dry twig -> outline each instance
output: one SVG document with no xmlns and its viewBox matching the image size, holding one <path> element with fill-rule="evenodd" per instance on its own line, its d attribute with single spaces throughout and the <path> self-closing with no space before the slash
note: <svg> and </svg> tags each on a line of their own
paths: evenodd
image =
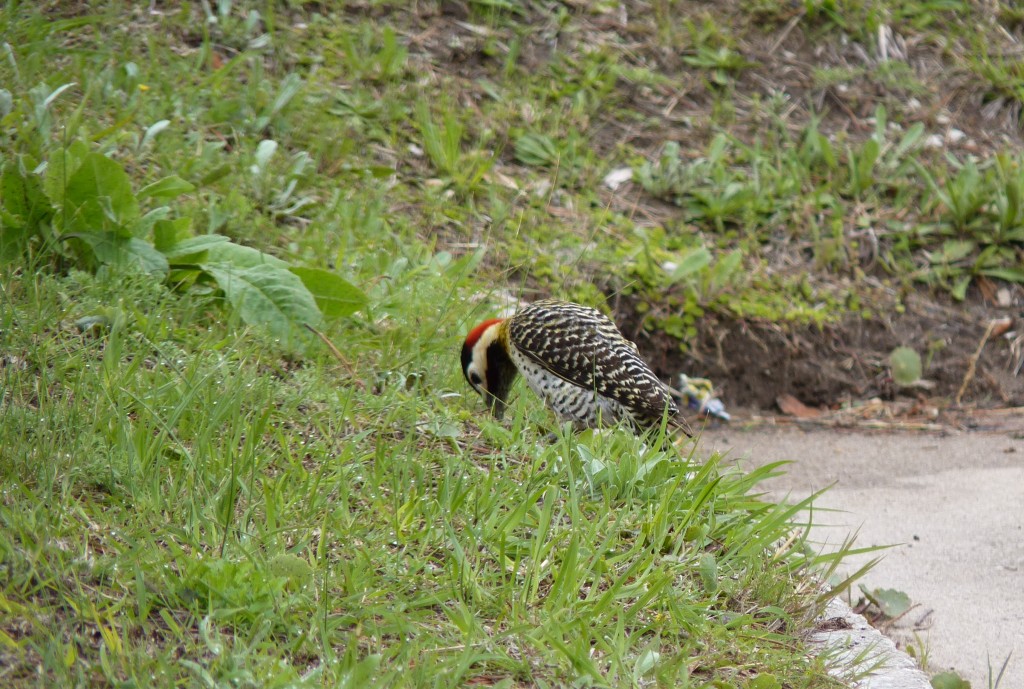
<svg viewBox="0 0 1024 689">
<path fill-rule="evenodd" d="M 339 361 L 349 374 L 354 382 L 358 387 L 363 388 L 362 383 L 358 378 L 353 366 L 327 336 L 309 324 L 304 324 L 306 328 L 318 337 L 329 349 L 334 357 Z"/>
<path fill-rule="evenodd" d="M 998 322 L 995 320 L 991 320 L 976 350 L 969 360 L 969 364 L 963 380 L 955 398 L 955 404 L 960 405 L 963 396 L 968 386 L 975 376 L 977 364 L 984 347 L 991 336 Z"/>
</svg>

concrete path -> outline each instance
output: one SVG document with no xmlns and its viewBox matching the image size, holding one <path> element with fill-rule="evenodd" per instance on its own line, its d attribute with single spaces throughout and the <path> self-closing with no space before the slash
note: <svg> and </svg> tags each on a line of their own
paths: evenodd
<svg viewBox="0 0 1024 689">
<path fill-rule="evenodd" d="M 839 511 L 815 513 L 814 540 L 835 545 L 859 528 L 858 545 L 899 544 L 884 552 L 883 560 L 861 581 L 867 586 L 904 590 L 917 605 L 892 629 L 884 629 L 902 648 L 923 643 L 930 673 L 953 668 L 976 689 L 987 689 L 989 661 L 997 673 L 1007 655 L 1012 653 L 1001 689 L 1024 689 L 1024 433 L 1012 431 L 939 434 L 878 432 L 860 433 L 838 430 L 759 429 L 748 432 L 727 428 L 704 431 L 701 451 L 721 450 L 747 467 L 779 460 L 792 460 L 787 473 L 765 485 L 778 497 L 800 498 L 833 484 L 816 506 Z M 859 556 L 849 561 L 848 574 L 872 556 Z M 855 583 L 853 603 L 860 592 Z"/>
</svg>

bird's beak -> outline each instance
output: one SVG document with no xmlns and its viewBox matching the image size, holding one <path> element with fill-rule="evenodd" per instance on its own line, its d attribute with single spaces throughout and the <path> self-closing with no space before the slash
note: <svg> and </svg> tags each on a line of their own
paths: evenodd
<svg viewBox="0 0 1024 689">
<path fill-rule="evenodd" d="M 487 372 L 487 387 L 484 396 L 492 414 L 496 419 L 501 420 L 506 410 L 509 394 L 517 372 L 510 362 L 506 365 L 501 365 L 501 362 L 492 359 L 493 365 L 489 366 Z"/>
<path fill-rule="evenodd" d="M 493 416 L 500 421 L 502 420 L 507 407 L 507 403 L 504 399 L 500 399 L 494 395 L 488 393 L 487 398 L 488 406 Z"/>
</svg>

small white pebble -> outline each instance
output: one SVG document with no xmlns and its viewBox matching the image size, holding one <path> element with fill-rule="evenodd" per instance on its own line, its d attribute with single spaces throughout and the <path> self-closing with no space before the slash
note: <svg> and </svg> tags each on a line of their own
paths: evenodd
<svg viewBox="0 0 1024 689">
<path fill-rule="evenodd" d="M 626 167 L 622 167 L 611 170 L 603 179 L 603 182 L 609 189 L 616 190 L 624 183 L 632 179 L 633 175 L 633 168 Z"/>
</svg>

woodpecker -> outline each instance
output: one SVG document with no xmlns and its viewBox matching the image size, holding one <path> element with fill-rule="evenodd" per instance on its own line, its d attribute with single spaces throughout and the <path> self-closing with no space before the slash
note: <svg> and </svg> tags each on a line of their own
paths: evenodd
<svg viewBox="0 0 1024 689">
<path fill-rule="evenodd" d="M 508 319 L 488 319 L 470 331 L 462 347 L 461 364 L 466 381 L 484 398 L 495 417 L 501 419 L 505 411 L 509 390 L 520 373 L 531 389 L 564 421 L 571 421 L 579 429 L 626 422 L 639 432 L 659 426 L 666 415 L 671 424 L 691 435 L 684 422 L 676 419 L 678 409 L 668 390 L 640 357 L 636 345 L 623 337 L 613 322 L 598 310 L 573 303 L 555 300 L 543 300 L 525 306 Z"/>
</svg>

